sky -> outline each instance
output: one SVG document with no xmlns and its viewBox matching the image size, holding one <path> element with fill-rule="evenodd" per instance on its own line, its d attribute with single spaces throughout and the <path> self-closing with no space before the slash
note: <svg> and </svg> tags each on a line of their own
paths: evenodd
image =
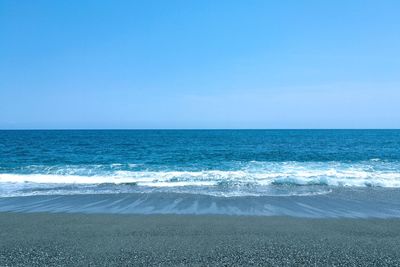
<svg viewBox="0 0 400 267">
<path fill-rule="evenodd" d="M 0 5 L 0 129 L 128 129 L 245 128 L 400 128 L 400 0 L 389 0 L 260 0 L 239 1 L 231 0 L 105 1 L 1 0 Z"/>
</svg>

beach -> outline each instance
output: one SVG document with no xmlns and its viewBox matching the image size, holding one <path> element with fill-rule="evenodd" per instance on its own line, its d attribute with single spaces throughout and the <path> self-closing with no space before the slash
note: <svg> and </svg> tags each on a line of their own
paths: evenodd
<svg viewBox="0 0 400 267">
<path fill-rule="evenodd" d="M 0 267 L 95 266 L 190 266 L 322 266 L 400 266 L 400 0 L 360 1 L 161 1 L 22 1 L 2 0 L 0 7 Z"/>
<path fill-rule="evenodd" d="M 400 266 L 400 168 L 400 130 L 136 130 L 91 130 L 28 131 L 0 131 L 0 266 Z"/>
<path fill-rule="evenodd" d="M 181 265 L 200 266 L 277 266 L 294 265 L 377 266 L 395 266 L 400 264 L 400 219 L 313 219 L 285 217 L 206 215 L 197 216 L 187 215 L 123 215 L 99 214 L 37 213 L 4 213 L 0 214 L 0 266 L 43 266 L 47 265 L 58 266 L 177 266 Z"/>
</svg>

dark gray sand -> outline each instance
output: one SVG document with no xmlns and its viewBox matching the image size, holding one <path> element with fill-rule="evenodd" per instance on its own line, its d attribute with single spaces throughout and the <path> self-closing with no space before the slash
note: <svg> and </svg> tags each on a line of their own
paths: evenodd
<svg viewBox="0 0 400 267">
<path fill-rule="evenodd" d="M 282 266 L 288 265 L 347 266 L 400 266 L 400 219 L 304 219 L 284 217 L 201 216 L 171 215 L 111 215 L 55 214 L 36 213 L 30 214 L 0 213 L 0 266 L 113 266 L 168 266 L 172 265 L 207 266 L 271 265 Z"/>
</svg>

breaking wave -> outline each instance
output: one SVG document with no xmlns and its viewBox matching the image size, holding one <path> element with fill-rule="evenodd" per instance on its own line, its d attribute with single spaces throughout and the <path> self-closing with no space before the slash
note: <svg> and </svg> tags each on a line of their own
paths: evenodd
<svg viewBox="0 0 400 267">
<path fill-rule="evenodd" d="M 271 187 L 276 191 L 280 187 L 290 188 L 297 187 L 309 188 L 338 187 L 381 187 L 396 188 L 400 187 L 400 162 L 382 162 L 376 159 L 366 162 L 351 163 L 333 162 L 260 162 L 240 163 L 228 170 L 195 170 L 191 171 L 161 170 L 140 170 L 136 164 L 125 165 L 116 163 L 106 167 L 101 165 L 89 166 L 57 166 L 49 167 L 31 166 L 13 173 L 12 172 L 0 173 L 0 196 L 39 194 L 47 193 L 51 194 L 60 193 L 90 193 L 105 192 L 109 193 L 124 192 L 143 192 L 160 189 L 170 192 L 205 193 L 226 196 L 261 195 L 271 193 Z M 303 188 L 295 190 L 303 192 Z M 328 192 L 324 188 L 322 192 Z"/>
</svg>

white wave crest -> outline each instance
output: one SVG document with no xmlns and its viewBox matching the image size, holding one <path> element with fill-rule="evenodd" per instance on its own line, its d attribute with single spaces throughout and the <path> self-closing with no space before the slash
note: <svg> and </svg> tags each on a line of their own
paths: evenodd
<svg viewBox="0 0 400 267">
<path fill-rule="evenodd" d="M 354 168 L 307 168 L 303 166 L 292 166 L 278 168 L 261 170 L 247 169 L 232 171 L 215 170 L 199 171 L 115 171 L 105 175 L 95 175 L 43 174 L 22 174 L 6 173 L 0 174 L 0 183 L 25 183 L 48 184 L 124 184 L 133 183 L 139 186 L 162 187 L 197 186 L 231 186 L 250 185 L 259 186 L 278 185 L 296 185 L 300 186 L 313 185 L 339 186 L 360 187 L 374 186 L 385 187 L 400 187 L 400 172 L 384 170 L 366 170 Z"/>
</svg>

